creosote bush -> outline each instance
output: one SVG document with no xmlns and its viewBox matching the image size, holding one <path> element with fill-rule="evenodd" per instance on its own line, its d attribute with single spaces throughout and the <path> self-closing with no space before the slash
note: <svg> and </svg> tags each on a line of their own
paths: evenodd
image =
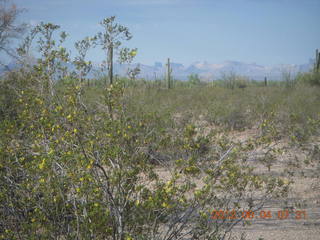
<svg viewBox="0 0 320 240">
<path fill-rule="evenodd" d="M 210 211 L 215 208 L 224 209 L 252 209 L 261 207 L 261 202 L 249 205 L 245 202 L 253 198 L 253 191 L 261 191 L 267 196 L 284 191 L 283 184 L 280 179 L 270 179 L 252 174 L 252 168 L 238 162 L 239 158 L 246 152 L 245 146 L 234 146 L 216 136 L 206 139 L 196 136 L 197 132 L 192 125 L 188 125 L 179 137 L 174 137 L 166 130 L 152 128 L 156 115 L 148 115 L 132 118 L 128 116 L 122 102 L 124 92 L 122 85 L 116 83 L 104 90 L 104 95 L 99 106 L 94 109 L 87 109 L 79 94 L 81 88 L 77 85 L 70 87 L 60 96 L 56 95 L 54 99 L 42 95 L 31 86 L 19 92 L 19 97 L 15 99 L 16 116 L 6 116 L 2 121 L 1 128 L 0 163 L 1 193 L 0 200 L 2 208 L 0 210 L 2 231 L 0 236 L 4 239 L 44 238 L 119 239 L 178 239 L 185 236 L 207 239 L 222 238 L 230 229 L 230 225 L 210 222 Z M 151 160 L 152 152 L 146 151 L 152 146 L 168 150 L 170 165 L 165 178 L 160 176 L 156 165 Z M 217 146 L 214 152 L 202 151 L 201 148 L 209 142 Z M 195 184 L 195 179 L 200 179 L 204 183 L 200 186 Z M 171 144 L 175 145 L 174 151 L 167 148 Z M 108 112 L 111 103 L 113 113 Z"/>
</svg>

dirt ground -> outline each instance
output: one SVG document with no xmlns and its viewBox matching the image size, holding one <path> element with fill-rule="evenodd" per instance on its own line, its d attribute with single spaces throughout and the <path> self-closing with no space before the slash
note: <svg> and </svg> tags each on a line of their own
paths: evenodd
<svg viewBox="0 0 320 240">
<path fill-rule="evenodd" d="M 275 143 L 276 147 L 284 149 L 284 152 L 276 158 L 270 170 L 253 156 L 250 160 L 256 168 L 255 173 L 268 174 L 275 176 L 288 177 L 292 182 L 288 197 L 284 201 L 275 199 L 271 200 L 257 213 L 255 213 L 255 217 L 251 220 L 250 225 L 237 225 L 234 229 L 232 239 L 240 239 L 242 234 L 249 240 L 320 240 L 320 154 L 310 157 L 310 149 L 316 146 L 320 147 L 320 139 L 314 138 L 300 146 L 294 146 L 289 144 L 288 140 L 282 139 Z M 258 130 L 254 128 L 239 132 L 235 131 L 231 132 L 229 136 L 232 141 L 245 142 L 249 139 L 253 138 L 259 134 Z M 205 121 L 199 121 L 195 123 L 198 125 L 198 129 L 202 129 L 204 134 L 216 127 L 208 125 Z M 279 219 L 278 214 L 284 208 L 288 208 L 289 214 L 286 219 Z M 272 212 L 272 217 L 268 219 L 262 219 L 259 215 L 262 210 Z M 165 178 L 166 173 L 162 171 L 161 175 Z"/>
<path fill-rule="evenodd" d="M 271 211 L 273 217 L 269 219 L 260 219 L 258 212 L 249 226 L 245 226 L 239 225 L 234 229 L 234 233 L 238 240 L 242 233 L 249 240 L 301 240 L 320 240 L 320 162 L 319 156 L 315 156 L 311 163 L 305 162 L 308 158 L 305 150 L 316 145 L 320 146 L 320 139 L 313 139 L 304 146 L 298 147 L 291 147 L 286 141 L 276 143 L 287 150 L 280 156 L 276 160 L 270 171 L 264 166 L 257 163 L 255 172 L 266 173 L 276 176 L 288 176 L 293 182 L 289 191 L 289 195 L 285 202 L 274 200 L 266 204 L 262 210 L 267 211 Z M 247 138 L 255 134 L 251 129 L 247 132 L 239 133 L 233 133 L 233 139 L 238 139 L 245 142 Z M 290 209 L 288 219 L 279 220 L 277 212 L 287 206 Z M 305 216 L 299 217 L 297 211 L 303 211 Z"/>
</svg>

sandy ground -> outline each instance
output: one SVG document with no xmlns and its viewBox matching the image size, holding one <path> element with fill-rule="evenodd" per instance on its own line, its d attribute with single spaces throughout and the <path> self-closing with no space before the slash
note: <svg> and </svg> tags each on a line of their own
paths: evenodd
<svg viewBox="0 0 320 240">
<path fill-rule="evenodd" d="M 285 149 L 284 153 L 278 156 L 269 172 L 267 167 L 257 161 L 254 156 L 251 161 L 256 168 L 256 173 L 267 174 L 275 176 L 289 177 L 293 182 L 289 191 L 288 197 L 286 201 L 274 199 L 266 204 L 262 210 L 267 211 L 271 211 L 273 217 L 269 219 L 263 219 L 259 218 L 259 212 L 255 213 L 256 217 L 252 220 L 250 225 L 237 225 L 233 231 L 233 238 L 240 239 L 241 234 L 245 234 L 245 239 L 254 240 L 320 240 L 320 154 L 311 157 L 311 163 L 305 162 L 310 157 L 306 150 L 316 145 L 320 146 L 320 138 L 312 139 L 304 146 L 296 147 L 289 144 L 288 141 L 281 140 L 275 144 L 279 147 Z M 245 142 L 250 138 L 255 137 L 258 133 L 257 129 L 250 129 L 240 132 L 235 131 L 230 133 L 230 138 L 234 141 Z M 198 121 L 195 125 L 205 134 L 216 126 L 210 126 L 204 121 Z M 291 210 L 287 219 L 280 220 L 276 214 L 285 207 L 289 207 Z M 297 215 L 297 211 L 304 211 L 306 216 L 296 220 Z M 165 172 L 159 173 L 165 178 Z"/>
<path fill-rule="evenodd" d="M 303 161 L 309 158 L 303 148 L 294 148 L 288 147 L 285 153 L 278 157 L 269 173 L 266 167 L 258 164 L 256 171 L 262 173 L 267 173 L 276 176 L 286 176 L 290 171 L 292 175 L 290 178 L 293 182 L 290 189 L 288 197 L 286 202 L 276 200 L 267 204 L 262 210 L 270 210 L 273 214 L 271 219 L 259 219 L 259 216 L 251 221 L 251 226 L 243 226 L 239 225 L 234 229 L 234 233 L 238 238 L 243 232 L 248 240 L 254 240 L 310 240 L 320 240 L 320 168 L 320 159 L 312 159 L 316 164 L 307 164 Z M 285 205 L 292 208 L 288 218 L 283 220 L 279 220 L 277 214 Z M 241 141 L 245 141 L 247 136 L 252 136 L 252 130 L 247 134 L 236 133 Z M 305 211 L 306 218 L 297 219 L 297 211 Z M 308 148 L 313 144 L 320 146 L 318 139 L 310 143 L 310 145 L 306 144 Z M 277 145 L 285 146 L 284 142 Z"/>
</svg>

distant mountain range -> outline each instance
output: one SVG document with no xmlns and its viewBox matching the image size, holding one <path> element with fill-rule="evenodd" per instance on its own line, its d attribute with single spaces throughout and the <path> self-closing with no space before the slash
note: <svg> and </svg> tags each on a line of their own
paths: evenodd
<svg viewBox="0 0 320 240">
<path fill-rule="evenodd" d="M 309 63 L 298 65 L 300 64 L 284 64 L 268 66 L 264 66 L 253 63 L 247 63 L 236 61 L 227 61 L 217 64 L 212 64 L 205 61 L 201 62 L 196 62 L 187 67 L 182 64 L 176 63 L 171 63 L 173 77 L 182 80 L 187 80 L 190 74 L 198 74 L 201 79 L 207 81 L 220 79 L 219 78 L 224 74 L 236 73 L 234 74 L 245 76 L 251 79 L 258 80 L 262 80 L 266 77 L 273 80 L 280 80 L 284 73 L 289 73 L 293 76 L 300 72 L 307 72 L 312 69 L 314 60 L 310 58 Z M 152 66 L 140 64 L 141 72 L 139 76 L 148 79 L 162 78 L 165 76 L 166 68 L 165 64 L 157 62 Z M 120 65 L 116 64 L 115 68 L 115 72 L 120 75 L 124 75 L 129 67 L 134 67 L 139 64 L 134 64 L 130 66 L 126 65 Z"/>
<path fill-rule="evenodd" d="M 217 80 L 224 74 L 228 74 L 233 73 L 247 77 L 254 80 L 262 80 L 266 77 L 271 80 L 281 80 L 283 73 L 289 73 L 293 76 L 300 72 L 306 72 L 311 70 L 315 59 L 310 59 L 308 64 L 284 64 L 265 66 L 259 65 L 255 63 L 247 63 L 236 61 L 226 61 L 222 63 L 215 64 L 209 63 L 206 61 L 193 63 L 188 66 L 178 63 L 171 63 L 172 74 L 175 79 L 186 80 L 190 74 L 198 74 L 200 78 L 205 81 Z M 153 66 L 140 64 L 141 73 L 138 76 L 138 78 L 144 78 L 148 80 L 161 79 L 165 76 L 166 70 L 166 66 L 160 62 L 155 62 Z M 129 68 L 134 68 L 139 64 L 133 64 L 129 65 L 125 64 L 114 64 L 114 73 L 122 76 L 126 75 Z M 91 78 L 102 74 L 98 65 L 94 65 L 89 77 Z M 12 69 L 15 68 L 16 64 L 11 63 L 8 68 Z M 74 68 L 70 63 L 70 70 L 74 70 Z M 4 71 L 4 69 L 0 69 L 0 73 Z"/>
</svg>

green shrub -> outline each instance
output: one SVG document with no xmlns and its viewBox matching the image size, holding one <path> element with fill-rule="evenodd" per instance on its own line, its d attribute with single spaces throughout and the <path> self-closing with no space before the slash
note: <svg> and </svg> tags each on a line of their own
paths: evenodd
<svg viewBox="0 0 320 240">
<path fill-rule="evenodd" d="M 307 73 L 302 73 L 298 74 L 297 79 L 297 81 L 301 83 L 306 84 L 317 86 L 320 86 L 320 72 L 311 72 Z"/>
</svg>

